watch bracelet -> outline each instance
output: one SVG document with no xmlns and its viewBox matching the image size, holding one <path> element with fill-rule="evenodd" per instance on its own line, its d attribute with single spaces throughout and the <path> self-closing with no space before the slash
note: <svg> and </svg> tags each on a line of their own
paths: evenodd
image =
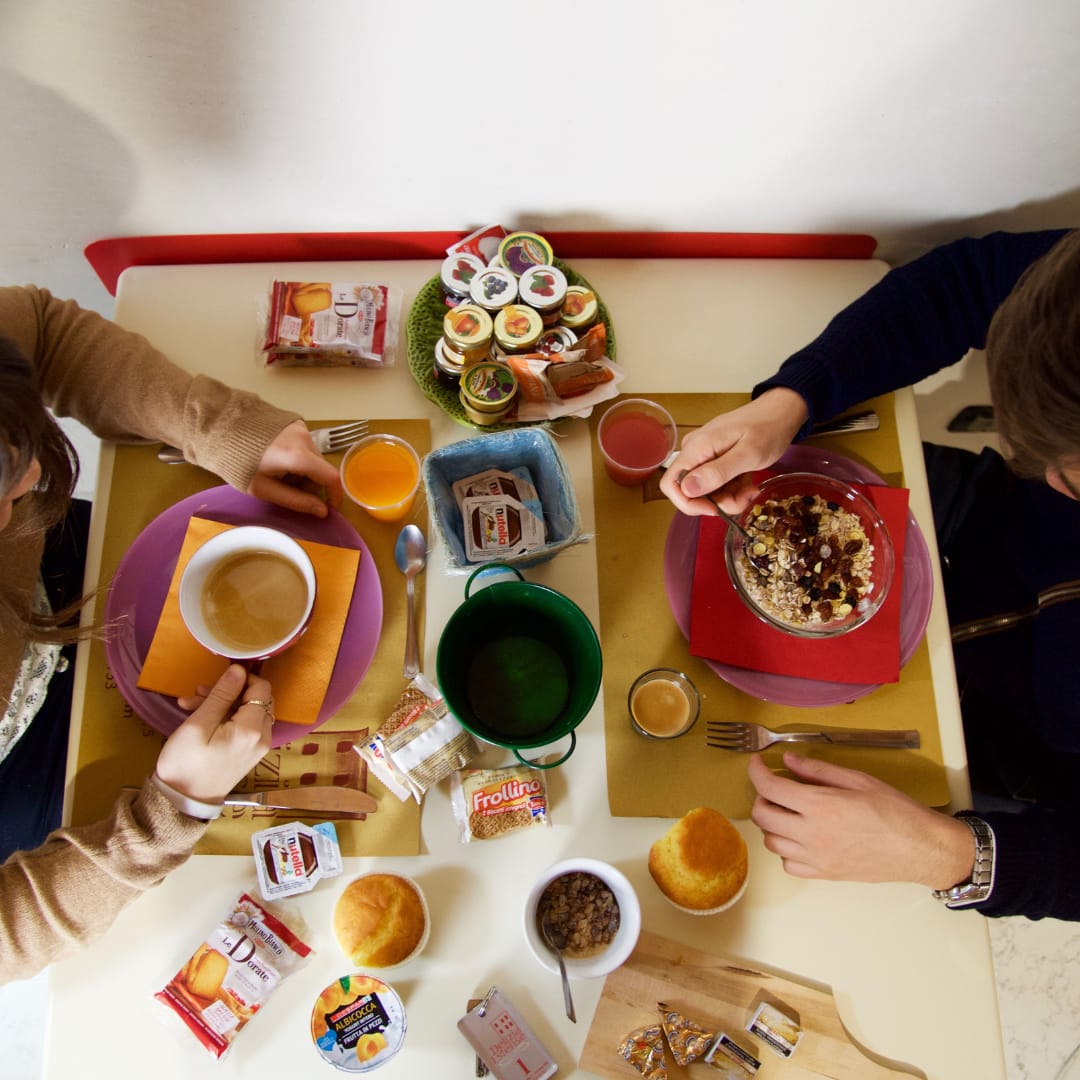
<svg viewBox="0 0 1080 1080">
<path fill-rule="evenodd" d="M 991 895 L 994 883 L 996 864 L 995 837 L 992 829 L 985 821 L 968 811 L 961 811 L 954 816 L 971 830 L 975 843 L 975 854 L 971 878 L 944 890 L 933 890 L 933 896 L 949 907 L 959 907 L 986 900 Z"/>
</svg>

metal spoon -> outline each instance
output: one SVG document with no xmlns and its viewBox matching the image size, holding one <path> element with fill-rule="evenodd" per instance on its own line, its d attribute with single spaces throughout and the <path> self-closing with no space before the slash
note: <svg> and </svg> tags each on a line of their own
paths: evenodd
<svg viewBox="0 0 1080 1080">
<path fill-rule="evenodd" d="M 711 492 L 704 497 L 716 508 L 718 514 L 731 527 L 741 534 L 748 545 L 753 545 L 754 539 L 740 523 L 736 519 L 721 508 L 717 500 Z"/>
<path fill-rule="evenodd" d="M 549 947 L 557 956 L 562 983 L 566 1015 L 571 1021 L 576 1023 L 576 1016 L 570 988 L 569 980 L 562 953 L 562 949 L 566 946 L 567 941 L 566 936 L 556 929 L 550 921 L 550 910 L 545 910 L 540 919 L 540 928 L 542 936 Z"/>
<path fill-rule="evenodd" d="M 414 580 L 416 576 L 425 566 L 427 557 L 427 546 L 425 537 L 417 525 L 409 524 L 402 529 L 396 541 L 394 554 L 397 567 L 405 575 L 407 584 L 407 621 L 405 654 L 403 674 L 410 679 L 416 676 L 419 670 L 419 651 L 415 619 L 415 595 Z"/>
</svg>

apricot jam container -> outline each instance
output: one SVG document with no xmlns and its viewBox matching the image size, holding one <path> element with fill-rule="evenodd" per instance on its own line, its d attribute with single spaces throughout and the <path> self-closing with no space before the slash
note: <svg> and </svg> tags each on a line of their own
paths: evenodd
<svg viewBox="0 0 1080 1080">
<path fill-rule="evenodd" d="M 506 353 L 520 353 L 532 351 L 536 344 L 544 327 L 539 313 L 524 304 L 511 304 L 500 310 L 494 317 L 494 339 L 498 346 Z"/>
</svg>

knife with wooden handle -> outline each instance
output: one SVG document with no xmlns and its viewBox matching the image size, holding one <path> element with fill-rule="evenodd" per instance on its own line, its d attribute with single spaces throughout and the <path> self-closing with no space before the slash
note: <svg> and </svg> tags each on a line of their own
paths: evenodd
<svg viewBox="0 0 1080 1080">
<path fill-rule="evenodd" d="M 258 807 L 268 809 L 285 809 L 319 814 L 334 813 L 372 813 L 378 810 L 378 803 L 371 795 L 351 788 L 331 786 L 305 786 L 294 788 L 267 790 L 249 793 L 233 792 L 223 800 L 225 805 Z"/>
<path fill-rule="evenodd" d="M 274 789 L 255 792 L 235 792 L 224 798 L 223 803 L 229 806 L 254 807 L 266 809 L 290 810 L 310 815 L 325 814 L 365 814 L 377 812 L 378 803 L 370 794 L 349 788 L 332 786 L 304 786 L 295 788 Z M 135 791 L 139 789 L 128 787 L 124 791 Z"/>
</svg>

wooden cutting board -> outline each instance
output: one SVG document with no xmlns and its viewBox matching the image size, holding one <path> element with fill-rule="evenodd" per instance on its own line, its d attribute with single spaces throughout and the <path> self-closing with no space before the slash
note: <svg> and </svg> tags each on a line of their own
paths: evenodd
<svg viewBox="0 0 1080 1080">
<path fill-rule="evenodd" d="M 651 933 L 642 932 L 634 952 L 621 968 L 607 976 L 579 1064 L 581 1068 L 610 1080 L 640 1080 L 640 1073 L 616 1053 L 620 1043 L 633 1029 L 658 1022 L 656 1003 L 661 1001 L 711 1030 L 723 1031 L 762 1062 L 757 1080 L 789 1080 L 800 1077 L 824 1076 L 841 1080 L 883 1080 L 899 1076 L 924 1076 L 918 1069 L 876 1061 L 854 1042 L 844 1027 L 831 991 L 740 965 Z M 797 1019 L 805 1033 L 791 1059 L 784 1059 L 744 1029 L 753 1010 L 764 999 Z M 669 1078 L 707 1078 L 713 1072 L 699 1062 L 686 1068 L 675 1065 L 667 1052 Z"/>
</svg>

